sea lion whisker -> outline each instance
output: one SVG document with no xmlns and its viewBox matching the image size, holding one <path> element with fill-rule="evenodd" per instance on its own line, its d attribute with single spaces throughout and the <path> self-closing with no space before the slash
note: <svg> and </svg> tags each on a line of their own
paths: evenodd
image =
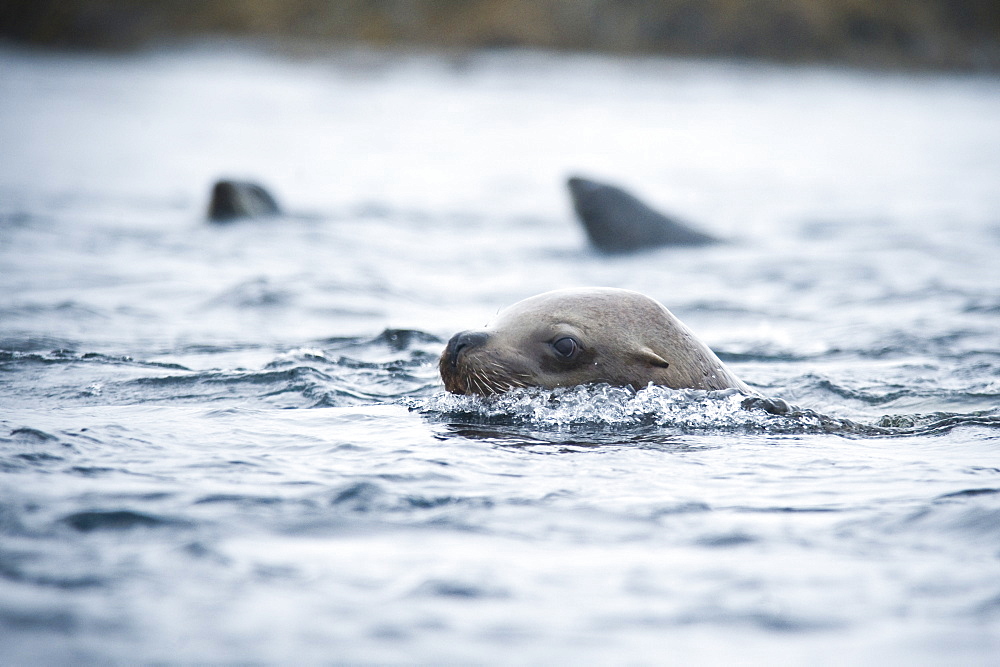
<svg viewBox="0 0 1000 667">
<path fill-rule="evenodd" d="M 496 392 L 490 388 L 488 382 L 484 377 L 480 375 L 475 375 L 475 382 L 480 394 L 484 395 L 488 395 L 492 394 Z"/>
</svg>

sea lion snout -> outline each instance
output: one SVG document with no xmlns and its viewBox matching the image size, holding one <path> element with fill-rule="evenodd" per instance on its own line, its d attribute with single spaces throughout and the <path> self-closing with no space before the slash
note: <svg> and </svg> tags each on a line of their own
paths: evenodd
<svg viewBox="0 0 1000 667">
<path fill-rule="evenodd" d="M 464 331 L 456 334 L 450 339 L 447 345 L 443 356 L 449 366 L 453 369 L 457 368 L 460 355 L 470 349 L 480 347 L 486 343 L 489 339 L 489 333 L 482 331 Z"/>
<path fill-rule="evenodd" d="M 517 384 L 513 381 L 493 378 L 496 372 L 484 369 L 475 359 L 476 355 L 469 353 L 482 351 L 492 337 L 485 330 L 459 332 L 450 339 L 439 360 L 439 370 L 447 391 L 458 394 L 475 394 L 486 395 L 511 389 Z M 486 368 L 494 368 L 491 364 Z"/>
</svg>

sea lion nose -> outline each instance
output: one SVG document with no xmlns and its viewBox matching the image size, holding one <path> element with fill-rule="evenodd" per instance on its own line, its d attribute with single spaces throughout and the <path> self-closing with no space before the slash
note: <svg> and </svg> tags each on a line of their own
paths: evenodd
<svg viewBox="0 0 1000 667">
<path fill-rule="evenodd" d="M 466 331 L 455 334 L 449 341 L 446 347 L 444 354 L 450 366 L 453 368 L 457 367 L 459 357 L 464 351 L 484 345 L 489 340 L 489 334 L 482 331 Z"/>
</svg>

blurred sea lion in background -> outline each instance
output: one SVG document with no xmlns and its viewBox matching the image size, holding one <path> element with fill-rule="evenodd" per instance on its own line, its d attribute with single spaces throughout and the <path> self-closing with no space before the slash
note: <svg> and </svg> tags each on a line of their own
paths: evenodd
<svg viewBox="0 0 1000 667">
<path fill-rule="evenodd" d="M 243 218 L 251 218 L 272 217 L 281 215 L 281 210 L 275 198 L 262 186 L 252 182 L 228 180 L 219 180 L 213 185 L 208 211 L 208 219 L 213 222 L 224 223 L 231 222 Z"/>
<path fill-rule="evenodd" d="M 695 230 L 676 220 L 657 212 L 632 195 L 618 187 L 574 176 L 569 178 L 567 183 L 577 215 L 583 224 L 591 242 L 598 250 L 608 253 L 627 253 L 649 248 L 670 245 L 704 245 L 719 242 L 716 238 Z"/>
<path fill-rule="evenodd" d="M 693 229 L 654 210 L 629 193 L 615 186 L 577 177 L 569 177 L 568 184 L 575 210 L 584 227 L 593 246 L 605 253 L 626 253 L 667 245 L 703 245 L 719 242 L 716 238 Z M 259 218 L 280 216 L 284 213 L 273 195 L 257 182 L 220 179 L 212 187 L 207 216 L 210 222 L 226 223 L 246 218 Z"/>
<path fill-rule="evenodd" d="M 482 330 L 460 332 L 451 338 L 439 361 L 439 370 L 447 391 L 459 394 L 492 395 L 523 387 L 555 388 L 600 382 L 640 390 L 651 383 L 677 389 L 686 388 L 709 390 L 735 389 L 752 397 L 760 396 L 726 368 L 711 349 L 659 302 L 640 293 L 616 288 L 595 287 L 551 291 L 517 302 L 503 310 Z"/>
</svg>

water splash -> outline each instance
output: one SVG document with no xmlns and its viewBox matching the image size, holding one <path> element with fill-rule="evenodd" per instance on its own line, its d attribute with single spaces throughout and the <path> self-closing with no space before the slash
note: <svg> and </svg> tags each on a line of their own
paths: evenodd
<svg viewBox="0 0 1000 667">
<path fill-rule="evenodd" d="M 728 429 L 760 426 L 767 418 L 762 411 L 747 411 L 740 406 L 746 397 L 735 390 L 709 391 L 686 389 L 677 390 L 651 385 L 638 391 L 603 384 L 552 389 L 525 388 L 490 397 L 469 396 L 441 393 L 422 403 L 411 406 L 426 414 L 439 414 L 448 418 L 494 424 L 522 424 L 545 428 L 575 427 L 580 426 L 634 428 L 654 426 L 679 430 Z"/>
<path fill-rule="evenodd" d="M 638 391 L 601 384 L 549 390 L 538 388 L 519 389 L 491 397 L 468 396 L 440 393 L 425 401 L 409 401 L 411 409 L 459 422 L 498 425 L 524 425 L 545 429 L 587 426 L 632 429 L 652 427 L 680 433 L 705 431 L 782 434 L 829 433 L 847 436 L 888 436 L 934 434 L 964 425 L 974 425 L 1000 428 L 1000 416 L 987 412 L 967 414 L 885 415 L 870 423 L 861 423 L 795 407 L 775 411 L 767 401 L 755 401 L 734 390 L 712 391 L 676 389 L 650 385 Z"/>
</svg>

